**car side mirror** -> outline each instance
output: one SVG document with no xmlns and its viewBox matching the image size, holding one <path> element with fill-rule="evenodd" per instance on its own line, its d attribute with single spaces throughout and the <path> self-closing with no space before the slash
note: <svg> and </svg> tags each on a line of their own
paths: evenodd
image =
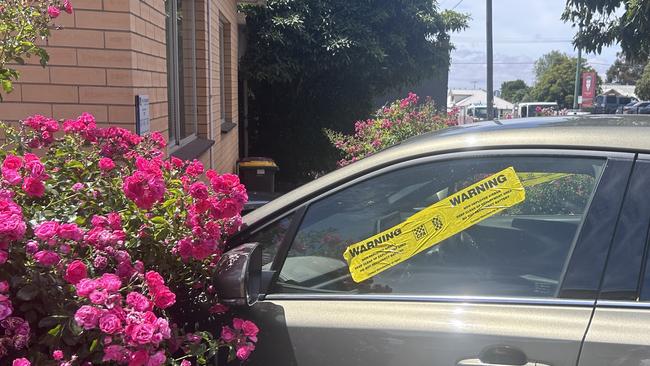
<svg viewBox="0 0 650 366">
<path fill-rule="evenodd" d="M 238 246 L 223 254 L 216 266 L 215 276 L 213 282 L 221 303 L 232 306 L 249 306 L 254 304 L 258 300 L 261 283 L 262 259 L 262 247 L 257 243 L 246 243 Z"/>
</svg>

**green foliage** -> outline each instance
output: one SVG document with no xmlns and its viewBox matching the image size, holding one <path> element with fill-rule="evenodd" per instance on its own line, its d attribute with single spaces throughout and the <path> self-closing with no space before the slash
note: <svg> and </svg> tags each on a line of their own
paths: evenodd
<svg viewBox="0 0 650 366">
<path fill-rule="evenodd" d="M 265 6 L 242 6 L 241 10 L 246 14 L 248 48 L 241 61 L 241 71 L 250 85 L 250 135 L 252 154 L 270 156 L 279 162 L 281 179 L 295 183 L 307 180 L 319 173 L 334 168 L 328 161 L 334 161 L 335 151 L 331 148 L 322 132 L 322 128 L 344 129 L 348 121 L 365 117 L 373 110 L 373 98 L 392 88 L 408 85 L 432 75 L 437 70 L 448 70 L 451 47 L 449 32 L 465 28 L 467 17 L 457 13 L 439 10 L 435 2 L 428 0 L 382 0 L 360 1 L 336 0 L 269 0 Z M 301 153 L 300 159 L 295 159 L 297 150 Z"/>
<path fill-rule="evenodd" d="M 354 134 L 346 135 L 342 133 L 326 129 L 325 134 L 334 147 L 342 152 L 344 158 L 338 161 L 338 166 L 344 166 L 412 137 L 444 128 L 448 126 L 457 124 L 455 113 L 445 114 L 438 114 L 432 101 L 428 100 L 421 104 L 417 95 L 410 93 L 407 98 L 395 101 L 391 105 L 378 110 L 371 119 L 356 122 Z"/>
<path fill-rule="evenodd" d="M 573 24 L 577 28 L 581 29 L 574 38 L 574 44 L 589 52 L 601 52 L 603 47 L 619 43 L 623 52 L 629 59 L 646 60 L 650 54 L 650 0 L 568 0 L 562 19 Z"/>
<path fill-rule="evenodd" d="M 537 81 L 554 65 L 565 61 L 568 57 L 566 54 L 556 50 L 554 50 L 542 56 L 535 62 L 534 66 L 534 70 Z"/>
<path fill-rule="evenodd" d="M 636 85 L 635 92 L 640 99 L 645 100 L 650 100 L 650 64 L 646 65 L 642 75 L 640 79 Z"/>
<path fill-rule="evenodd" d="M 21 65 L 25 63 L 27 58 L 33 56 L 38 57 L 42 66 L 46 65 L 49 60 L 48 54 L 37 42 L 49 36 L 52 18 L 48 13 L 48 7 L 54 7 L 60 10 L 67 10 L 62 1 L 50 0 L 27 1 L 23 0 L 3 0 L 0 6 L 0 86 L 4 92 L 9 93 L 13 90 L 13 82 L 19 78 L 19 73 L 12 65 Z"/>
<path fill-rule="evenodd" d="M 526 98 L 530 91 L 530 89 L 523 80 L 517 79 L 519 80 L 506 81 L 502 83 L 501 88 L 501 98 L 513 103 L 517 103 L 522 101 Z"/>
<path fill-rule="evenodd" d="M 619 53 L 616 60 L 607 71 L 606 76 L 606 81 L 609 83 L 614 83 L 626 85 L 635 85 L 642 75 L 645 67 L 649 60 L 646 59 L 642 61 L 628 60 L 623 54 Z"/>
<path fill-rule="evenodd" d="M 554 54 L 552 64 L 538 77 L 537 82 L 531 91 L 530 95 L 533 100 L 543 102 L 557 102 L 560 108 L 572 108 L 573 104 L 575 82 L 576 66 L 577 60 L 561 53 L 561 57 Z M 582 60 L 582 71 L 594 71 L 591 67 L 587 66 L 585 61 Z M 542 57 L 538 62 L 546 63 L 549 54 Z M 600 85 L 600 78 L 598 78 L 598 85 Z M 551 54 L 558 52 L 554 51 Z"/>
</svg>

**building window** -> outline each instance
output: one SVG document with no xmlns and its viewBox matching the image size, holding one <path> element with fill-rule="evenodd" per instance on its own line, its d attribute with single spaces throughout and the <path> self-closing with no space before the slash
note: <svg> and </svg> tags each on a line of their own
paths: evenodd
<svg viewBox="0 0 650 366">
<path fill-rule="evenodd" d="M 220 89 L 220 108 L 221 130 L 224 133 L 230 131 L 234 126 L 232 115 L 232 79 L 231 56 L 231 28 L 229 23 L 222 19 L 219 20 L 219 55 Z"/>
<path fill-rule="evenodd" d="M 168 86 L 169 141 L 171 146 L 178 146 L 190 141 L 196 137 L 197 127 L 196 58 L 194 0 L 166 0 L 166 27 Z"/>
</svg>

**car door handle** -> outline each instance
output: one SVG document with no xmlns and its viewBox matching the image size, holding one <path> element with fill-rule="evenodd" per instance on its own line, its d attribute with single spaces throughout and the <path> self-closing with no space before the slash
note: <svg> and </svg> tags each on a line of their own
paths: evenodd
<svg viewBox="0 0 650 366">
<path fill-rule="evenodd" d="M 493 345 L 482 350 L 477 358 L 471 358 L 462 360 L 457 363 L 457 366 L 550 366 L 545 364 L 534 361 L 529 361 L 525 353 L 518 348 L 506 345 Z"/>
<path fill-rule="evenodd" d="M 495 364 L 482 362 L 481 360 L 476 358 L 477 359 L 468 359 L 462 360 L 457 363 L 457 366 L 513 366 L 515 365 L 503 364 Z M 537 362 L 527 362 L 527 363 L 517 366 L 551 366 L 546 364 Z"/>
</svg>

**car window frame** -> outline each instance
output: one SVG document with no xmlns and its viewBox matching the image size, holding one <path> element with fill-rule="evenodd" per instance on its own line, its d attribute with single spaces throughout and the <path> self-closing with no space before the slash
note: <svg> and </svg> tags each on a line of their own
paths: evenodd
<svg viewBox="0 0 650 366">
<path fill-rule="evenodd" d="M 533 148 L 497 149 L 489 149 L 453 152 L 421 157 L 415 157 L 398 162 L 350 179 L 341 181 L 333 187 L 331 186 L 315 193 L 307 200 L 283 214 L 277 215 L 261 224 L 256 223 L 255 228 L 248 237 L 280 220 L 290 214 L 294 214 L 290 227 L 278 250 L 278 255 L 274 258 L 272 266 L 273 272 L 271 281 L 266 283 L 261 289 L 261 298 L 270 300 L 277 299 L 344 299 L 359 300 L 442 301 L 464 301 L 473 300 L 483 303 L 532 303 L 536 304 L 561 302 L 567 304 L 594 304 L 596 299 L 568 298 L 512 298 L 469 296 L 465 297 L 449 296 L 408 295 L 342 294 L 287 294 L 271 293 L 286 258 L 287 254 L 307 211 L 312 204 L 361 182 L 397 170 L 417 165 L 455 159 L 509 156 L 529 156 L 571 158 L 599 158 L 608 160 L 615 158 L 633 161 L 635 154 L 630 152 L 572 149 Z M 594 192 L 585 210 L 585 218 L 591 210 L 591 201 L 598 192 Z M 570 265 L 576 247 L 572 247 L 566 266 Z M 577 238 L 583 229 L 581 224 L 577 232 Z M 606 162 L 601 177 L 608 168 Z M 576 246 L 577 239 L 571 245 Z M 595 187 L 597 191 L 600 180 Z M 564 277 L 559 287 L 561 288 Z"/>
</svg>

